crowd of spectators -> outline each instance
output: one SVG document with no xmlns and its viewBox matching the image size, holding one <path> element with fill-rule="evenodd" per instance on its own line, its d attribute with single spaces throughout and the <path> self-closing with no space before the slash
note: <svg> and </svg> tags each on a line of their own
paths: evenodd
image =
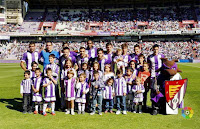
<svg viewBox="0 0 200 129">
<path fill-rule="evenodd" d="M 139 42 L 140 45 L 142 49 L 142 52 L 145 56 L 146 57 L 150 54 L 152 45 L 157 44 L 160 46 L 160 52 L 164 54 L 168 59 L 200 59 L 200 42 L 192 41 L 167 41 L 165 42 L 159 41 L 155 42 Z M 28 46 L 28 43 L 20 43 L 15 41 L 15 43 L 10 43 L 11 45 L 6 48 L 4 45 L 4 48 L 0 47 L 0 48 L 4 50 L 1 54 L 1 58 L 5 58 L 10 57 L 7 55 L 13 55 L 17 58 L 15 59 L 19 59 L 21 58 L 23 53 L 27 50 Z M 73 51 L 79 52 L 78 51 L 81 46 L 82 47 L 86 47 L 86 42 L 73 42 L 69 43 L 69 48 Z M 128 45 L 128 51 L 130 54 L 134 52 L 134 45 L 138 44 L 138 42 L 126 42 Z M 105 46 L 107 42 L 101 41 L 99 42 L 95 41 L 95 47 L 100 48 L 104 48 L 102 49 L 106 50 L 106 46 Z M 62 49 L 62 43 L 60 42 L 54 42 L 53 45 L 54 50 L 59 51 Z M 112 45 L 113 43 L 114 51 L 118 49 L 124 42 L 119 42 L 111 41 Z M 43 49 L 44 47 L 42 43 L 36 43 L 36 50 L 39 51 Z"/>
</svg>

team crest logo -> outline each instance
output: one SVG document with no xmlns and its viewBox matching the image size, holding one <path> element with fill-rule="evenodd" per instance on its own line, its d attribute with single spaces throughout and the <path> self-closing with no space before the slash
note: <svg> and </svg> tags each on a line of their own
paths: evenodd
<svg viewBox="0 0 200 129">
<path fill-rule="evenodd" d="M 173 110 L 177 108 L 179 106 L 183 99 L 186 91 L 187 85 L 187 79 L 182 79 L 182 80 L 166 81 L 165 82 L 165 90 L 166 100 L 168 104 Z"/>
</svg>

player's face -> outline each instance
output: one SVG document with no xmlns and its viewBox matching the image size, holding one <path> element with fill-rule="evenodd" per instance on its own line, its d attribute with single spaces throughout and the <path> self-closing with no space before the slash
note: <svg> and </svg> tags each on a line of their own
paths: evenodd
<svg viewBox="0 0 200 129">
<path fill-rule="evenodd" d="M 135 69 L 135 63 L 133 62 L 131 62 L 130 65 L 131 68 Z"/>
<path fill-rule="evenodd" d="M 80 55 L 82 55 L 82 57 L 85 53 L 85 49 L 80 49 Z"/>
<path fill-rule="evenodd" d="M 93 42 L 92 41 L 88 41 L 87 44 L 88 47 L 91 48 L 93 47 Z"/>
<path fill-rule="evenodd" d="M 109 66 L 105 66 L 105 72 L 110 72 L 110 67 Z"/>
<path fill-rule="evenodd" d="M 47 71 L 47 76 L 50 77 L 52 76 L 52 71 Z"/>
<path fill-rule="evenodd" d="M 24 74 L 25 79 L 29 79 L 30 77 L 30 75 L 26 74 Z"/>
<path fill-rule="evenodd" d="M 113 82 L 113 80 L 109 80 L 111 81 L 108 81 L 108 86 L 112 86 Z"/>
<path fill-rule="evenodd" d="M 32 69 L 34 72 L 35 70 L 38 66 L 37 64 L 33 64 Z"/>
<path fill-rule="evenodd" d="M 39 77 L 41 73 L 39 70 L 36 70 L 35 73 L 37 77 Z"/>
<path fill-rule="evenodd" d="M 85 81 L 85 77 L 84 76 L 80 76 L 79 78 L 80 82 L 81 82 Z"/>
<path fill-rule="evenodd" d="M 99 76 L 99 74 L 95 74 L 93 75 L 96 80 L 98 80 Z"/>
<path fill-rule="evenodd" d="M 160 48 L 156 47 L 153 49 L 153 53 L 157 55 L 159 51 L 159 49 Z"/>
<path fill-rule="evenodd" d="M 140 63 L 144 62 L 144 58 L 142 57 L 140 57 L 139 60 Z"/>
<path fill-rule="evenodd" d="M 139 47 L 135 47 L 134 50 L 134 51 L 138 56 L 141 52 L 141 51 Z"/>
<path fill-rule="evenodd" d="M 101 58 L 103 57 L 103 51 L 99 51 L 98 53 L 98 57 Z"/>
<path fill-rule="evenodd" d="M 144 70 L 148 70 L 149 67 L 148 64 L 144 64 L 143 67 Z"/>
<path fill-rule="evenodd" d="M 74 75 L 70 73 L 66 75 L 69 77 L 67 78 L 71 79 L 73 76 Z"/>
<path fill-rule="evenodd" d="M 53 57 L 49 57 L 49 61 L 51 64 L 54 63 L 54 58 Z"/>
<path fill-rule="evenodd" d="M 125 47 L 122 49 L 124 51 L 122 52 L 126 54 L 128 50 L 128 49 L 129 48 Z"/>
<path fill-rule="evenodd" d="M 70 51 L 67 49 L 66 48 L 63 52 L 64 57 L 69 57 Z"/>
<path fill-rule="evenodd" d="M 112 45 L 108 45 L 106 48 L 108 52 L 111 52 L 113 48 Z"/>
<path fill-rule="evenodd" d="M 52 43 L 48 42 L 47 44 L 46 42 L 46 48 L 49 52 L 50 51 L 54 48 L 53 47 Z"/>
<path fill-rule="evenodd" d="M 93 70 L 98 70 L 99 66 L 98 68 L 98 64 L 94 64 L 93 68 L 95 69 Z"/>
<path fill-rule="evenodd" d="M 87 65 L 85 63 L 82 67 L 83 70 L 86 70 L 87 69 Z"/>
<path fill-rule="evenodd" d="M 129 75 L 133 75 L 132 74 L 131 70 L 127 70 L 126 74 L 129 76 Z"/>
<path fill-rule="evenodd" d="M 29 47 L 30 51 L 33 52 L 35 51 L 35 45 L 34 44 L 30 44 Z"/>
</svg>

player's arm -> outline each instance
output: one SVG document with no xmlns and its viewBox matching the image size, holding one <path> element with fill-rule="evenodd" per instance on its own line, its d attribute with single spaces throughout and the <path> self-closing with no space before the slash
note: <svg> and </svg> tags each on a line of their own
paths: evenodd
<svg viewBox="0 0 200 129">
<path fill-rule="evenodd" d="M 56 84 L 57 84 L 57 79 L 55 79 L 52 77 L 50 78 L 53 83 Z"/>
<path fill-rule="evenodd" d="M 22 61 L 20 63 L 21 68 L 25 71 L 27 71 L 26 66 L 25 68 L 25 63 L 26 62 Z"/>
</svg>

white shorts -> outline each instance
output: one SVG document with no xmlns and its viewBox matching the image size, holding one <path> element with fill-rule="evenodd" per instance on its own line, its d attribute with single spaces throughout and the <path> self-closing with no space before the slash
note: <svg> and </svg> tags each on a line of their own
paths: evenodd
<svg viewBox="0 0 200 129">
<path fill-rule="evenodd" d="M 56 97 L 48 97 L 44 98 L 45 102 L 55 102 L 56 101 Z"/>
<path fill-rule="evenodd" d="M 143 98 L 134 98 L 133 102 L 135 103 L 142 102 L 143 102 Z"/>
<path fill-rule="evenodd" d="M 75 101 L 79 103 L 86 103 L 86 99 L 80 98 L 76 98 L 76 100 Z"/>
<path fill-rule="evenodd" d="M 33 96 L 32 101 L 35 102 L 41 102 L 42 101 L 42 97 L 40 96 Z"/>
<path fill-rule="evenodd" d="M 75 100 L 75 97 L 69 97 L 71 98 L 67 97 L 64 99 L 68 101 Z"/>
</svg>

